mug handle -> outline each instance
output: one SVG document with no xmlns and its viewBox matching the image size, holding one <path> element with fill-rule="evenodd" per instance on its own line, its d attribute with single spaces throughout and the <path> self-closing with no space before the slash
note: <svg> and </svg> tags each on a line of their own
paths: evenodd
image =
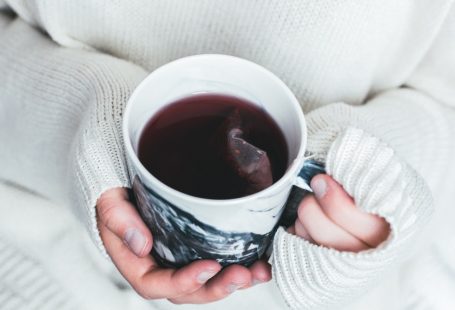
<svg viewBox="0 0 455 310">
<path fill-rule="evenodd" d="M 306 191 L 313 192 L 310 186 L 311 180 L 315 175 L 325 173 L 325 165 L 321 162 L 319 162 L 313 159 L 313 155 L 305 158 L 303 165 L 295 181 L 294 185 Z"/>
<path fill-rule="evenodd" d="M 287 227 L 293 225 L 297 217 L 297 210 L 300 203 L 306 194 L 313 192 L 310 186 L 311 179 L 318 174 L 325 173 L 325 167 L 324 163 L 314 160 L 312 155 L 305 158 L 303 165 L 294 183 L 287 201 L 283 212 L 278 222 L 278 226 L 282 226 Z"/>
</svg>

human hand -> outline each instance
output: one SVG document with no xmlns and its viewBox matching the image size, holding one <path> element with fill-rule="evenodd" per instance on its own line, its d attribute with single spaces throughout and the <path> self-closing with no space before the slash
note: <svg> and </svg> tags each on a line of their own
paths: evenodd
<svg viewBox="0 0 455 310">
<path fill-rule="evenodd" d="M 218 262 L 210 260 L 202 260 L 194 262 L 180 269 L 169 269 L 160 267 L 149 254 L 152 248 L 153 240 L 151 233 L 140 217 L 134 206 L 129 202 L 127 190 L 122 188 L 117 188 L 106 191 L 97 201 L 97 223 L 100 234 L 107 252 L 120 272 L 142 298 L 155 299 L 166 298 L 175 303 L 207 303 L 222 299 L 238 289 L 243 289 L 258 283 L 266 282 L 271 279 L 270 265 L 264 261 L 258 261 L 249 268 L 238 265 L 232 265 L 222 269 Z"/>
<path fill-rule="evenodd" d="M 307 195 L 300 204 L 298 210 L 298 217 L 294 225 L 288 228 L 288 232 L 295 234 L 313 243 L 341 251 L 357 252 L 378 246 L 381 243 L 388 237 L 390 230 L 389 224 L 382 218 L 376 215 L 370 214 L 362 211 L 356 207 L 354 201 L 344 189 L 332 178 L 329 175 L 321 174 L 314 177 L 311 182 L 311 187 L 314 191 L 314 195 Z"/>
</svg>

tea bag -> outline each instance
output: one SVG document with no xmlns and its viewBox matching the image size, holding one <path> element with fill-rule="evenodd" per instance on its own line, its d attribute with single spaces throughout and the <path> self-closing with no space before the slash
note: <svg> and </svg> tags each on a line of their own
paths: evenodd
<svg viewBox="0 0 455 310">
<path fill-rule="evenodd" d="M 236 176 L 244 182 L 245 186 L 245 195 L 252 194 L 262 190 L 273 184 L 273 177 L 271 164 L 267 152 L 253 145 L 247 141 L 248 131 L 248 127 L 242 119 L 239 109 L 234 109 L 228 116 L 218 129 L 214 136 L 219 154 L 222 160 L 226 162 Z"/>
</svg>

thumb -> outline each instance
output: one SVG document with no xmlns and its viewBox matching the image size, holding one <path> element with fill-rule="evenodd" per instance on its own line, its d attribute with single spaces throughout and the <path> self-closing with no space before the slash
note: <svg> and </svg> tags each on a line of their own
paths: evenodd
<svg viewBox="0 0 455 310">
<path fill-rule="evenodd" d="M 341 185 L 328 175 L 321 174 L 314 177 L 311 182 L 311 186 L 315 194 L 317 200 L 323 211 L 333 222 L 353 236 L 359 239 L 371 247 L 376 247 L 388 238 L 390 231 L 390 227 L 387 221 L 383 218 L 377 215 L 363 211 L 357 207 L 353 198 L 351 198 Z"/>
<path fill-rule="evenodd" d="M 101 195 L 97 202 L 98 225 L 102 225 L 112 232 L 128 246 L 128 247 L 136 256 L 141 257 L 148 255 L 152 247 L 152 234 L 140 217 L 136 209 L 128 200 L 128 194 L 126 189 L 122 188 L 115 188 L 107 191 Z"/>
</svg>

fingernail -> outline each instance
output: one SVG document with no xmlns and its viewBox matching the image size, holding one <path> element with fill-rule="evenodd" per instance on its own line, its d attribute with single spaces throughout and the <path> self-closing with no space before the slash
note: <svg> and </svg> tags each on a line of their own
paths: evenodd
<svg viewBox="0 0 455 310">
<path fill-rule="evenodd" d="M 232 293 L 239 289 L 243 287 L 243 285 L 239 284 L 231 283 L 233 284 L 230 284 L 227 288 L 229 293 Z"/>
<path fill-rule="evenodd" d="M 315 178 L 311 183 L 311 187 L 314 193 L 317 198 L 323 198 L 325 195 L 327 191 L 327 185 L 326 181 L 322 178 Z"/>
<path fill-rule="evenodd" d="M 136 256 L 140 256 L 146 244 L 146 239 L 137 229 L 133 228 L 128 228 L 124 236 L 124 241 L 130 250 L 134 252 Z"/>
<path fill-rule="evenodd" d="M 213 270 L 207 270 L 202 272 L 198 275 L 197 280 L 200 284 L 202 284 L 206 282 L 216 274 L 217 272 Z"/>
</svg>

